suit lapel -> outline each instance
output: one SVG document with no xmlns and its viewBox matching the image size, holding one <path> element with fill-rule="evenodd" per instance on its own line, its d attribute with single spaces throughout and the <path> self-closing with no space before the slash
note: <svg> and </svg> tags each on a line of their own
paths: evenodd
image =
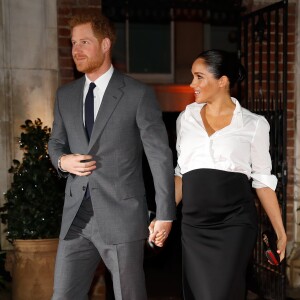
<svg viewBox="0 0 300 300">
<path fill-rule="evenodd" d="M 111 78 L 103 97 L 100 108 L 97 115 L 94 125 L 89 145 L 89 151 L 97 139 L 101 134 L 110 117 L 118 104 L 123 95 L 124 80 L 122 74 L 115 70 Z"/>
<path fill-rule="evenodd" d="M 84 76 L 78 80 L 78 84 L 76 84 L 73 90 L 72 95 L 74 103 L 74 107 L 75 111 L 74 116 L 76 116 L 74 119 L 75 127 L 77 131 L 79 136 L 79 140 L 83 142 L 84 143 L 84 147 L 87 148 L 88 146 L 88 140 L 85 128 L 83 122 L 83 93 L 85 81 L 85 76 Z"/>
</svg>

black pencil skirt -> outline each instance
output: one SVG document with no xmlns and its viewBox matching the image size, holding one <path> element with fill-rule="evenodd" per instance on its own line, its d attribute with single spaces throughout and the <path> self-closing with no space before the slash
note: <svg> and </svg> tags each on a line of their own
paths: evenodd
<svg viewBox="0 0 300 300">
<path fill-rule="evenodd" d="M 183 179 L 182 222 L 183 290 L 185 300 L 245 300 L 245 281 L 247 265 L 255 244 L 257 233 L 257 215 L 253 195 L 248 177 L 244 174 L 210 169 L 197 169 L 184 174 Z"/>
</svg>

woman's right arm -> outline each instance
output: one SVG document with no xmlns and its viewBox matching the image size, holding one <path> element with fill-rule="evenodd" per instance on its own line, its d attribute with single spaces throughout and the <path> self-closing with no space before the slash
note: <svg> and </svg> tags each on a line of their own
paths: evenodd
<svg viewBox="0 0 300 300">
<path fill-rule="evenodd" d="M 174 176 L 175 184 L 175 197 L 176 207 L 181 202 L 182 198 L 182 176 L 181 169 L 178 163 L 175 169 L 175 178 Z M 180 147 L 181 139 L 180 135 L 181 121 L 182 116 L 184 112 L 181 112 L 179 116 L 176 121 L 176 128 L 177 138 L 176 143 L 177 157 L 179 158 L 181 151 Z"/>
<path fill-rule="evenodd" d="M 176 205 L 177 207 L 180 202 L 181 202 L 182 198 L 182 177 L 178 176 L 175 176 L 175 197 Z"/>
</svg>

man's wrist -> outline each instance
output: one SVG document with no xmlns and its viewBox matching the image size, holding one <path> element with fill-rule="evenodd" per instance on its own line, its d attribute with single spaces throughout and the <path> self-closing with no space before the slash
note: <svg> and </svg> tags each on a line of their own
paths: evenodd
<svg viewBox="0 0 300 300">
<path fill-rule="evenodd" d="M 58 169 L 62 172 L 66 173 L 69 171 L 64 170 L 61 166 L 61 160 L 63 156 L 66 156 L 66 154 L 62 154 L 58 159 Z"/>
</svg>

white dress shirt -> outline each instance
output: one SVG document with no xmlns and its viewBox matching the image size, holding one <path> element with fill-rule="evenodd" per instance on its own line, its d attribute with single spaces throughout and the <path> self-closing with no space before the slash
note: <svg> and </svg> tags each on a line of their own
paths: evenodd
<svg viewBox="0 0 300 300">
<path fill-rule="evenodd" d="M 94 120 L 96 119 L 103 97 L 104 94 L 112 75 L 114 70 L 113 66 L 111 65 L 110 69 L 105 73 L 95 80 L 94 82 L 96 86 L 93 91 L 94 93 Z M 85 75 L 86 79 L 84 87 L 83 96 L 83 121 L 85 125 L 85 118 L 84 111 L 85 99 L 88 92 L 89 86 L 91 82 L 91 80 Z"/>
<path fill-rule="evenodd" d="M 112 65 L 111 66 L 108 71 L 94 81 L 94 82 L 96 86 L 93 91 L 94 95 L 94 121 L 96 118 L 99 110 L 103 97 L 105 91 L 107 87 L 113 73 L 114 69 Z M 84 108 L 86 96 L 88 92 L 89 86 L 92 81 L 85 75 L 86 79 L 83 92 L 83 123 L 85 126 L 85 108 Z M 58 166 L 59 170 L 65 173 L 69 172 L 64 170 L 61 167 L 61 157 L 67 154 L 64 154 L 59 157 L 58 162 Z"/>
<path fill-rule="evenodd" d="M 269 151 L 269 124 L 264 117 L 253 113 L 246 109 L 241 107 L 238 101 L 234 98 L 231 99 L 236 105 L 231 122 L 229 125 L 208 136 L 200 114 L 201 110 L 205 104 L 199 104 L 195 102 L 187 106 L 185 110 L 179 116 L 177 120 L 177 141 L 176 145 L 178 157 L 178 163 L 175 171 L 175 175 L 179 176 L 192 170 L 204 168 L 216 169 L 225 171 L 242 173 L 253 179 L 252 184 L 254 188 L 270 187 L 272 190 L 276 190 L 277 178 L 271 174 L 271 159 Z"/>
<path fill-rule="evenodd" d="M 103 97 L 104 94 L 112 75 L 114 70 L 113 66 L 111 65 L 110 69 L 105 73 L 94 81 L 94 82 L 96 86 L 94 89 L 94 120 L 95 120 L 101 104 Z M 86 81 L 84 86 L 83 99 L 83 121 L 85 125 L 85 121 L 84 110 L 85 99 L 88 92 L 89 86 L 91 82 L 91 81 L 86 75 Z M 160 220 L 163 221 L 168 222 L 172 222 L 172 220 Z"/>
</svg>

